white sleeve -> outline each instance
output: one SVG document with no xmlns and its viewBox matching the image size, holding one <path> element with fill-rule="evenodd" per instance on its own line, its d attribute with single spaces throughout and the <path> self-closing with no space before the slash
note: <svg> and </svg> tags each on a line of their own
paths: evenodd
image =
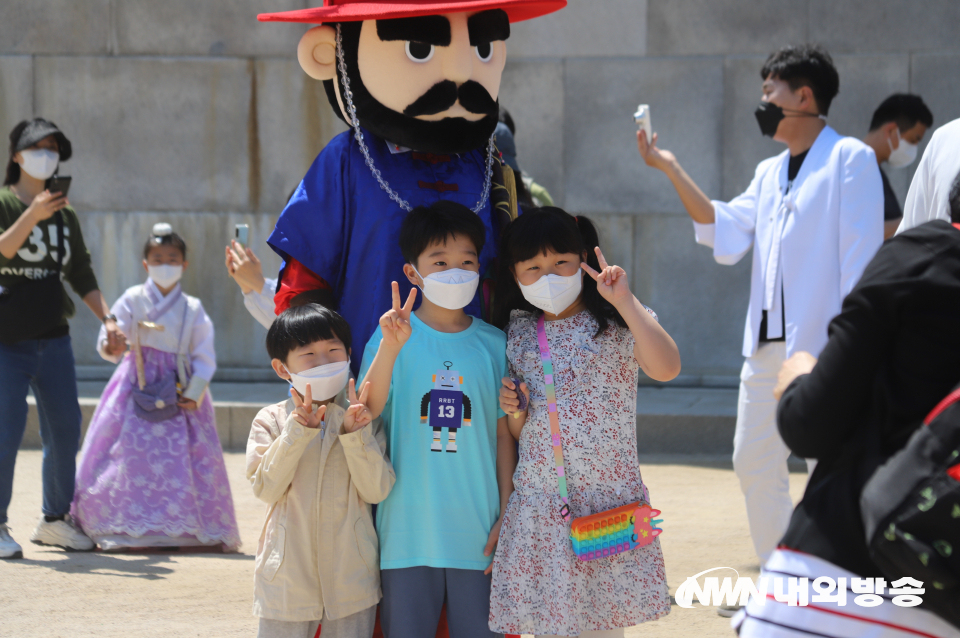
<svg viewBox="0 0 960 638">
<path fill-rule="evenodd" d="M 117 317 L 116 323 L 118 327 L 127 339 L 128 343 L 132 343 L 133 313 L 133 302 L 130 294 L 130 290 L 126 290 L 117 300 L 111 308 L 111 313 Z M 123 353 L 118 355 L 108 355 L 106 352 L 107 336 L 105 324 L 101 324 L 96 343 L 97 350 L 102 358 L 112 363 L 117 364 L 123 358 Z"/>
<path fill-rule="evenodd" d="M 937 218 L 933 200 L 934 187 L 931 178 L 933 158 L 940 138 L 935 134 L 922 156 L 910 185 L 903 209 L 903 218 L 895 234 L 899 234 L 905 231 Z"/>
<path fill-rule="evenodd" d="M 192 372 L 190 381 L 187 388 L 182 393 L 184 397 L 199 402 L 203 395 L 216 370 L 216 358 L 214 346 L 214 327 L 212 321 L 201 306 L 191 331 L 190 352 L 190 359 Z"/>
<path fill-rule="evenodd" d="M 694 222 L 695 233 L 697 242 L 712 247 L 716 262 L 725 265 L 735 265 L 753 246 L 761 180 L 766 173 L 768 162 L 759 165 L 750 185 L 742 194 L 729 202 L 713 201 L 715 216 L 715 224 L 699 224 Z"/>
<path fill-rule="evenodd" d="M 883 187 L 878 165 L 873 151 L 866 146 L 849 153 L 843 164 L 840 187 L 839 216 L 840 295 L 844 298 L 858 282 L 868 264 L 872 260 L 883 241 Z"/>
<path fill-rule="evenodd" d="M 269 329 L 276 316 L 275 312 L 274 295 L 277 285 L 277 279 L 265 279 L 264 286 L 260 292 L 253 291 L 243 294 L 244 304 L 248 311 L 260 324 Z"/>
</svg>

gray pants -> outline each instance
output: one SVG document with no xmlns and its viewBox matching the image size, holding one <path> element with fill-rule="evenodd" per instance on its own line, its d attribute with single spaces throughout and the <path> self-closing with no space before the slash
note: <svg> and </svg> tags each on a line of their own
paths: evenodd
<svg viewBox="0 0 960 638">
<path fill-rule="evenodd" d="M 489 608 L 491 577 L 480 570 L 451 569 L 423 567 L 381 570 L 381 586 L 384 594 L 381 603 L 381 625 L 385 638 L 435 638 L 442 606 L 446 603 L 450 638 L 494 638 L 498 635 L 489 630 Z"/>
<path fill-rule="evenodd" d="M 322 638 L 372 638 L 376 614 L 376 605 L 367 609 L 336 620 L 329 619 L 324 611 L 323 621 L 285 621 L 260 618 L 257 638 L 315 638 L 318 626 L 322 625 Z"/>
</svg>

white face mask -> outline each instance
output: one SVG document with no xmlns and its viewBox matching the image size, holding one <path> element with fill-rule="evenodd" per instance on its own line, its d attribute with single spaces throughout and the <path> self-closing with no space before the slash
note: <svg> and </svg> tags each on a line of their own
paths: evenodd
<svg viewBox="0 0 960 638">
<path fill-rule="evenodd" d="M 915 161 L 918 151 L 918 145 L 912 144 L 903 139 L 900 135 L 898 129 L 896 129 L 899 141 L 899 145 L 895 150 L 892 145 L 888 137 L 888 144 L 891 150 L 890 154 L 887 161 L 888 165 L 893 168 L 903 168 L 910 165 Z"/>
<path fill-rule="evenodd" d="M 176 265 L 164 264 L 162 265 L 148 265 L 148 274 L 155 284 L 162 288 L 169 288 L 178 282 L 182 278 L 183 269 L 183 265 Z"/>
<path fill-rule="evenodd" d="M 583 270 L 579 270 L 577 274 L 567 277 L 551 274 L 541 276 L 537 281 L 530 285 L 524 285 L 518 281 L 523 297 L 532 305 L 544 311 L 554 315 L 560 314 L 575 302 L 581 291 Z"/>
<path fill-rule="evenodd" d="M 313 401 L 322 401 L 336 396 L 346 385 L 349 379 L 350 373 L 349 361 L 344 361 L 319 366 L 297 373 L 288 372 L 291 377 L 291 382 L 294 387 L 301 395 L 305 396 L 307 383 L 311 389 L 311 396 Z"/>
<path fill-rule="evenodd" d="M 433 273 L 424 278 L 414 267 L 414 270 L 424 283 L 421 288 L 425 297 L 438 306 L 453 310 L 462 309 L 474 299 L 479 282 L 479 273 L 461 269 L 451 269 Z"/>
<path fill-rule="evenodd" d="M 36 179 L 41 180 L 45 180 L 52 176 L 56 170 L 59 162 L 59 153 L 57 152 L 45 149 L 31 149 L 21 151 L 22 161 L 21 167 L 27 174 Z"/>
</svg>

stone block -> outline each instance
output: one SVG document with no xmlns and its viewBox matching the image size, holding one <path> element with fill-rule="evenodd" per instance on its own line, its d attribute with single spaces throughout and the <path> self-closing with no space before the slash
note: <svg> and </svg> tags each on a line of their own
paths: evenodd
<svg viewBox="0 0 960 638">
<path fill-rule="evenodd" d="M 608 263 L 621 266 L 628 275 L 632 287 L 636 293 L 633 280 L 635 261 L 634 230 L 637 215 L 599 214 L 587 215 L 597 228 L 599 240 L 599 245 Z"/>
<path fill-rule="evenodd" d="M 767 54 L 786 44 L 806 41 L 808 0 L 767 0 L 763 2 L 718 2 L 714 0 L 648 0 L 647 24 L 648 32 L 647 54 L 652 55 L 682 55 Z"/>
<path fill-rule="evenodd" d="M 0 55 L 0 127 L 5 139 L 9 132 L 19 121 L 31 118 L 33 114 L 33 57 L 24 55 Z"/>
<path fill-rule="evenodd" d="M 880 3 L 873 0 L 809 0 L 809 41 L 822 43 L 832 54 L 857 51 L 896 52 L 942 50 L 958 51 L 959 47 L 956 26 L 960 20 L 960 4 L 953 0 L 929 0 L 922 2 L 907 0 L 886 0 Z"/>
<path fill-rule="evenodd" d="M 106 54 L 110 52 L 113 35 L 111 0 L 86 0 L 79 2 L 72 0 L 8 0 L 0 5 L 0 53 L 43 54 Z"/>
<path fill-rule="evenodd" d="M 561 10 L 549 15 L 511 25 L 511 35 L 508 41 L 508 58 L 618 56 L 644 56 L 646 51 L 648 0 L 605 0 L 601 2 L 574 0 Z"/>
<path fill-rule="evenodd" d="M 632 116 L 639 103 L 650 103 L 653 128 L 659 134 L 660 146 L 676 153 L 686 170 L 706 193 L 716 193 L 720 191 L 721 155 L 721 125 L 723 109 L 723 64 L 721 60 L 702 58 L 650 58 L 631 60 L 567 60 L 566 66 L 564 113 L 564 159 L 565 205 L 571 212 L 683 212 L 681 202 L 663 173 L 644 165 L 637 149 L 636 126 Z"/>
<path fill-rule="evenodd" d="M 142 264 L 142 246 L 155 222 L 168 221 L 187 243 L 189 264 L 182 280 L 184 292 L 199 298 L 214 324 L 218 367 L 224 369 L 240 367 L 268 369 L 269 363 L 264 346 L 266 330 L 246 312 L 240 290 L 227 274 L 224 264 L 224 247 L 231 237 L 236 223 L 249 223 L 251 246 L 261 259 L 266 277 L 275 277 L 280 265 L 278 257 L 264 243 L 276 222 L 276 215 L 211 213 L 80 213 L 86 244 L 90 250 L 101 290 L 111 305 L 128 287 L 144 282 L 146 276 Z M 71 321 L 71 331 L 77 364 L 81 366 L 103 363 L 94 349 L 100 322 L 73 296 L 78 306 L 77 316 Z"/>
<path fill-rule="evenodd" d="M 109 210 L 248 210 L 254 207 L 258 166 L 251 163 L 249 149 L 257 134 L 256 120 L 251 114 L 253 62 L 239 59 L 171 59 L 116 57 L 49 57 L 36 59 L 36 111 L 56 121 L 73 142 L 74 157 L 65 168 L 74 178 L 70 201 L 80 209 Z"/>
<path fill-rule="evenodd" d="M 123 0 L 115 3 L 118 48 L 121 54 L 172 55 L 257 56 L 283 56 L 296 59 L 296 48 L 301 36 L 312 25 L 257 22 L 257 13 L 302 9 L 307 5 L 303 0 L 274 0 L 268 3 L 256 0 L 232 0 L 228 2 L 198 2 L 194 0 L 166 0 L 162 2 L 147 0 Z"/>
<path fill-rule="evenodd" d="M 833 57 L 840 77 L 840 92 L 831 105 L 828 122 L 839 133 L 861 139 L 867 134 L 873 113 L 883 100 L 895 93 L 909 92 L 909 54 L 854 55 L 838 55 Z M 913 169 L 900 170 L 883 166 L 902 207 Z"/>
<path fill-rule="evenodd" d="M 330 107 L 321 83 L 306 75 L 295 58 L 287 59 L 258 59 L 254 65 L 255 77 L 257 135 L 256 154 L 260 166 L 257 209 L 279 213 L 315 158 L 330 139 L 347 128 Z"/>
<path fill-rule="evenodd" d="M 766 56 L 728 57 L 724 62 L 724 92 L 722 170 L 722 189 L 711 191 L 704 190 L 708 197 L 728 201 L 743 192 L 751 182 L 758 163 L 764 159 L 781 153 L 786 146 L 761 135 L 754 112 L 762 97 L 760 71 Z"/>
<path fill-rule="evenodd" d="M 659 214 L 635 216 L 634 261 L 631 288 L 640 300 L 658 313 L 661 324 L 674 339 L 680 351 L 683 376 L 719 375 L 728 377 L 738 374 L 743 362 L 741 354 L 744 324 L 749 294 L 750 253 L 733 267 L 722 266 L 716 263 L 709 248 L 696 244 L 692 224 L 686 215 Z"/>
<path fill-rule="evenodd" d="M 910 92 L 920 95 L 931 110 L 934 116 L 934 129 L 960 117 L 960 53 L 925 53 L 912 55 Z M 929 138 L 929 134 L 920 149 L 921 154 Z"/>
<path fill-rule="evenodd" d="M 537 183 L 545 187 L 550 193 L 557 205 L 563 206 L 564 164 L 558 159 L 563 157 L 564 141 L 563 133 L 564 101 L 563 63 L 559 61 L 520 60 L 508 62 L 502 78 L 499 99 L 501 105 L 508 109 L 516 125 L 515 139 L 520 166 L 525 173 L 534 177 Z"/>
</svg>

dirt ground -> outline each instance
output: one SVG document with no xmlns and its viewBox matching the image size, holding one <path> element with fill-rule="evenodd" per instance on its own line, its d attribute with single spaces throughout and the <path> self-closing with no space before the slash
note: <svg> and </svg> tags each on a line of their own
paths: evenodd
<svg viewBox="0 0 960 638">
<path fill-rule="evenodd" d="M 40 512 L 40 451 L 23 451 L 19 454 L 9 518 L 14 537 L 24 548 L 24 560 L 0 562 L 0 636 L 21 638 L 204 637 L 255 637 L 257 622 L 251 614 L 253 561 L 264 508 L 255 500 L 244 478 L 242 453 L 225 454 L 243 545 L 240 555 L 159 553 L 128 555 L 108 555 L 100 553 L 70 553 L 31 544 L 28 539 Z M 743 501 L 728 461 L 709 462 L 663 457 L 643 459 L 643 477 L 650 489 L 652 503 L 664 512 L 662 542 L 671 594 L 686 577 L 716 566 L 734 567 L 743 575 L 757 576 L 759 566 L 750 542 Z M 628 630 L 627 637 L 662 638 L 706 638 L 734 636 L 727 620 L 718 616 L 715 609 L 696 606 L 691 609 L 674 608 L 666 618 Z M 793 472 L 790 477 L 794 502 L 800 498 L 807 474 Z"/>
</svg>

